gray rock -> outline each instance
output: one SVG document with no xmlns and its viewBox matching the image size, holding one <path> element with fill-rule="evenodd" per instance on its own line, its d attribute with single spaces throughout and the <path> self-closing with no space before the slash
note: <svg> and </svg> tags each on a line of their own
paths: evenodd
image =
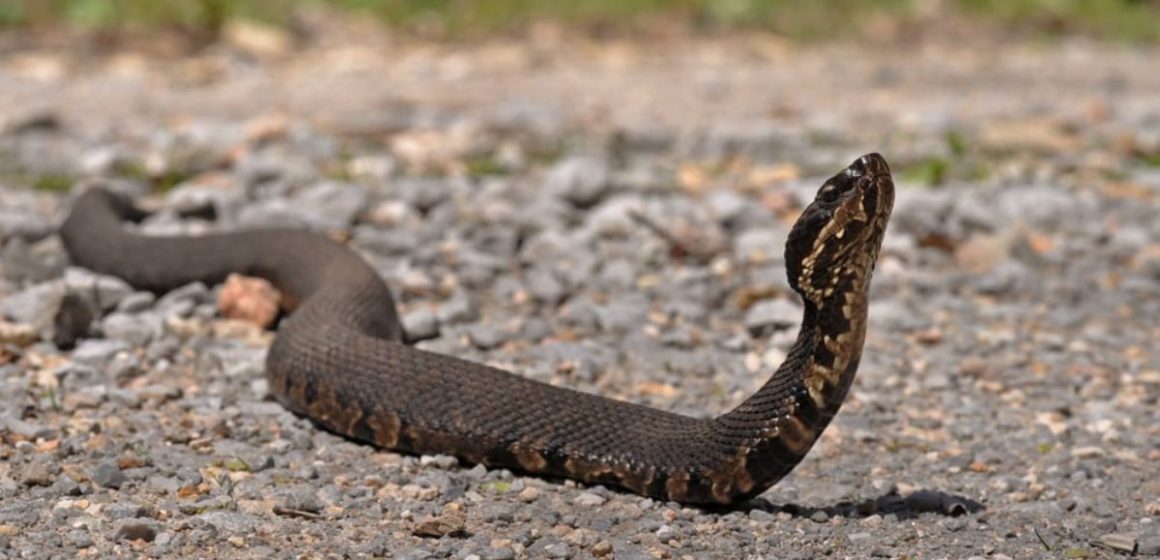
<svg viewBox="0 0 1160 560">
<path fill-rule="evenodd" d="M 401 319 L 402 324 L 408 341 L 415 342 L 431 339 L 438 337 L 440 332 L 439 324 L 439 320 L 435 312 L 426 306 L 420 306 L 406 313 Z"/>
<path fill-rule="evenodd" d="M 117 312 L 130 314 L 142 312 L 152 307 L 157 299 L 153 293 L 149 292 L 134 292 L 123 297 L 118 304 L 116 308 Z"/>
<path fill-rule="evenodd" d="M 993 269 L 980 278 L 976 285 L 976 290 L 980 293 L 988 295 L 1001 295 L 1020 290 L 1032 277 L 1033 273 L 1028 266 L 1018 261 L 1008 260 L 1000 263 Z"/>
<path fill-rule="evenodd" d="M 520 336 L 525 339 L 535 341 L 542 339 L 552 334 L 553 328 L 550 323 L 537 317 L 531 317 L 526 319 L 520 329 Z"/>
<path fill-rule="evenodd" d="M 143 347 L 153 340 L 160 337 L 163 333 L 163 322 L 160 316 L 148 313 L 133 315 L 118 312 L 108 315 L 102 322 L 102 329 L 106 337 L 110 339 L 122 341 L 132 347 Z"/>
<path fill-rule="evenodd" d="M 962 221 L 963 225 L 970 229 L 991 232 L 997 231 L 1003 223 L 1004 217 L 1000 212 L 996 212 L 993 200 L 987 200 L 994 195 L 988 194 L 971 193 L 955 200 L 953 211 L 957 218 Z"/>
<path fill-rule="evenodd" d="M 119 519 L 143 517 L 147 514 L 146 508 L 139 504 L 128 502 L 120 502 L 107 505 L 102 511 L 106 516 L 115 519 Z"/>
<path fill-rule="evenodd" d="M 529 238 L 520 249 L 520 258 L 523 263 L 532 264 L 550 262 L 559 262 L 565 260 L 575 249 L 576 242 L 567 234 L 556 229 L 544 229 Z"/>
<path fill-rule="evenodd" d="M 50 237 L 30 245 L 20 238 L 8 240 L 0 246 L 0 271 L 3 277 L 16 285 L 22 285 L 45 282 L 60 276 L 67 266 L 67 259 L 58 237 Z"/>
<path fill-rule="evenodd" d="M 456 457 L 449 455 L 424 455 L 420 457 L 420 463 L 423 465 L 427 465 L 446 470 L 454 469 L 460 464 Z"/>
<path fill-rule="evenodd" d="M 1053 184 L 1044 184 L 1023 188 L 1001 190 L 993 204 L 993 208 L 1002 209 L 1009 219 L 1016 219 L 1037 230 L 1046 231 L 1059 229 L 1061 225 L 1071 222 L 1081 222 L 1088 221 L 1085 216 L 1091 208 L 1091 200 L 1078 197 L 1074 194 Z"/>
<path fill-rule="evenodd" d="M 620 332 L 639 329 L 644 326 L 651 306 L 649 298 L 643 294 L 635 292 L 631 292 L 618 296 L 607 304 L 599 306 L 596 310 L 598 321 L 601 329 L 607 332 Z"/>
<path fill-rule="evenodd" d="M 38 457 L 28 464 L 20 478 L 20 482 L 25 486 L 39 486 L 44 487 L 51 486 L 55 481 L 60 471 L 60 466 L 48 460 L 47 457 Z"/>
<path fill-rule="evenodd" d="M 777 517 L 773 513 L 760 509 L 754 509 L 749 512 L 748 516 L 750 520 L 760 523 L 770 523 L 776 521 Z"/>
<path fill-rule="evenodd" d="M 94 304 L 72 292 L 64 294 L 53 320 L 52 335 L 52 340 L 59 348 L 72 348 L 78 338 L 87 335 L 98 312 Z"/>
<path fill-rule="evenodd" d="M 412 549 L 400 553 L 398 557 L 401 560 L 427 560 L 436 556 L 431 552 L 420 549 Z"/>
<path fill-rule="evenodd" d="M 706 200 L 710 210 L 720 225 L 729 225 L 744 213 L 753 203 L 745 197 L 733 191 L 716 189 L 709 193 Z"/>
<path fill-rule="evenodd" d="M 559 316 L 561 321 L 583 331 L 594 331 L 599 324 L 598 313 L 600 307 L 584 296 L 580 296 L 571 300 L 561 308 Z"/>
<path fill-rule="evenodd" d="M 503 344 L 508 338 L 508 334 L 501 329 L 492 325 L 486 324 L 477 324 L 468 329 L 468 337 L 472 344 L 478 348 L 483 350 L 487 350 L 495 348 Z"/>
<path fill-rule="evenodd" d="M 779 228 L 758 228 L 748 230 L 740 234 L 734 242 L 734 251 L 737 257 L 743 261 L 758 263 L 768 261 L 777 261 L 781 259 L 785 250 L 785 246 L 789 231 Z"/>
<path fill-rule="evenodd" d="M 767 336 L 773 332 L 792 329 L 798 326 L 802 317 L 802 310 L 801 305 L 786 299 L 772 299 L 761 301 L 752 306 L 746 314 L 744 324 L 753 337 Z"/>
<path fill-rule="evenodd" d="M 194 282 L 171 291 L 161 296 L 156 303 L 155 308 L 162 317 L 173 316 L 185 317 L 189 315 L 197 305 L 211 302 L 212 298 L 209 289 L 202 282 Z"/>
<path fill-rule="evenodd" d="M 52 325 L 54 317 L 59 309 L 66 292 L 63 282 L 55 281 L 46 283 L 37 284 L 23 290 L 4 297 L 0 304 L 0 313 L 9 320 L 30 325 L 37 329 L 47 329 Z"/>
<path fill-rule="evenodd" d="M 584 492 L 573 499 L 573 503 L 578 506 L 587 507 L 595 507 L 603 505 L 606 501 L 605 498 L 597 494 L 589 492 Z"/>
<path fill-rule="evenodd" d="M 240 226 L 257 228 L 264 227 L 309 227 L 310 221 L 291 201 L 285 198 L 273 198 L 258 201 L 242 207 L 235 218 Z"/>
<path fill-rule="evenodd" d="M 51 221 L 44 216 L 33 212 L 22 211 L 16 208 L 0 207 L 0 239 L 19 239 L 29 242 L 34 242 L 42 239 L 49 235 L 54 229 Z"/>
<path fill-rule="evenodd" d="M 525 281 L 528 292 L 540 303 L 552 306 L 559 304 L 567 295 L 567 289 L 552 272 L 537 267 L 530 270 L 526 276 Z"/>
<path fill-rule="evenodd" d="M 463 285 L 470 287 L 477 287 L 486 285 L 501 271 L 508 265 L 508 261 L 504 258 L 469 249 L 459 250 L 457 257 L 456 268 L 459 278 Z"/>
<path fill-rule="evenodd" d="M 419 232 L 403 228 L 393 228 L 384 230 L 369 226 L 360 224 L 353 229 L 353 238 L 357 247 L 373 255 L 388 257 L 393 256 L 404 256 L 413 254 L 417 249 L 429 241 Z"/>
<path fill-rule="evenodd" d="M 418 178 L 408 177 L 399 179 L 395 184 L 397 190 L 404 200 L 421 213 L 426 213 L 450 199 L 452 189 L 446 180 L 431 178 Z"/>
<path fill-rule="evenodd" d="M 1121 533 L 1110 533 L 1102 536 L 1096 540 L 1096 544 L 1105 548 L 1128 554 L 1133 554 L 1137 552 L 1137 540 L 1133 536 Z"/>
<path fill-rule="evenodd" d="M 1008 509 L 1011 513 L 1029 520 L 1047 519 L 1056 518 L 1063 515 L 1064 511 L 1057 502 L 1050 501 L 1029 501 L 1010 505 Z M 933 509 L 930 511 L 938 511 Z"/>
<path fill-rule="evenodd" d="M 950 532 L 954 532 L 961 531 L 966 528 L 968 524 L 966 519 L 962 517 L 950 517 L 952 518 L 947 518 L 942 521 L 943 526 Z"/>
<path fill-rule="evenodd" d="M 437 318 L 441 323 L 445 324 L 472 321 L 478 317 L 478 312 L 471 298 L 465 290 L 457 290 L 449 299 L 440 304 L 436 311 Z"/>
<path fill-rule="evenodd" d="M 661 338 L 662 343 L 668 346 L 685 349 L 690 349 L 696 347 L 699 341 L 699 335 L 697 330 L 686 324 L 680 324 L 663 334 Z"/>
<path fill-rule="evenodd" d="M 40 512 L 43 505 L 32 501 L 23 501 L 5 500 L 0 502 L 0 523 L 28 527 L 38 522 L 40 518 Z"/>
<path fill-rule="evenodd" d="M 614 553 L 614 557 L 618 560 L 650 560 L 655 557 L 647 550 L 639 545 L 619 540 L 612 541 Z"/>
<path fill-rule="evenodd" d="M 252 515 L 240 512 L 220 510 L 215 510 L 202 513 L 196 517 L 211 525 L 218 530 L 228 533 L 235 534 L 243 534 L 250 533 L 257 529 L 261 523 L 258 518 Z"/>
<path fill-rule="evenodd" d="M 166 194 L 166 208 L 181 216 L 212 216 L 217 214 L 219 207 L 224 207 L 236 202 L 230 195 L 238 191 L 225 191 L 191 183 L 185 183 L 174 188 Z"/>
<path fill-rule="evenodd" d="M 579 207 L 586 208 L 597 204 L 608 192 L 610 185 L 608 163 L 602 160 L 584 156 L 576 156 L 563 159 L 554 165 L 548 172 L 545 178 L 545 189 Z"/>
<path fill-rule="evenodd" d="M 157 529 L 153 523 L 138 521 L 134 520 L 125 522 L 120 524 L 114 536 L 114 540 L 123 540 L 128 541 L 141 540 L 147 542 L 152 542 L 157 535 Z"/>
<path fill-rule="evenodd" d="M 883 331 L 911 331 L 923 329 L 929 324 L 929 319 L 916 312 L 903 302 L 896 299 L 871 301 L 869 312 L 870 329 L 879 329 Z"/>
<path fill-rule="evenodd" d="M 502 547 L 493 548 L 487 551 L 484 557 L 488 560 L 515 560 L 516 556 L 515 552 L 511 547 L 501 546 Z"/>
<path fill-rule="evenodd" d="M 323 229 L 335 230 L 348 228 L 366 207 L 369 199 L 367 189 L 359 184 L 331 181 L 315 185 L 296 194 L 292 199 L 293 206 L 304 213 L 310 225 Z"/>
<path fill-rule="evenodd" d="M 77 294 L 90 300 L 96 308 L 105 311 L 115 308 L 127 296 L 134 292 L 132 287 L 124 281 L 115 277 L 96 274 L 85 269 L 71 267 L 65 270 L 64 281 L 67 291 Z"/>
<path fill-rule="evenodd" d="M 118 353 L 130 349 L 125 342 L 119 340 L 87 339 L 81 341 L 72 352 L 71 356 L 73 360 L 81 364 L 99 367 L 105 364 Z"/>
<path fill-rule="evenodd" d="M 89 534 L 83 531 L 72 531 L 68 534 L 68 538 L 72 545 L 79 549 L 86 549 L 94 546 L 94 542 Z M 0 550 L 4 547 L 0 546 Z"/>
<path fill-rule="evenodd" d="M 115 463 L 107 462 L 103 462 L 96 466 L 90 476 L 93 482 L 105 488 L 119 489 L 127 480 L 127 478 Z"/>
<path fill-rule="evenodd" d="M 323 505 L 317 494 L 311 488 L 301 487 L 295 487 L 283 492 L 281 496 L 282 505 L 287 509 L 312 513 L 319 513 L 322 509 Z"/>
<path fill-rule="evenodd" d="M 567 544 L 561 543 L 556 543 L 545 546 L 543 550 L 547 558 L 560 559 L 566 559 L 571 557 L 571 551 Z"/>
<path fill-rule="evenodd" d="M 0 414 L 0 430 L 4 430 L 23 437 L 29 440 L 35 440 L 39 438 L 52 438 L 56 432 L 53 429 L 40 424 L 19 418 L 19 411 L 8 410 Z"/>
<path fill-rule="evenodd" d="M 950 221 L 948 220 L 954 200 L 950 190 L 913 189 L 901 189 L 896 192 L 895 203 L 891 220 L 892 231 L 920 238 L 935 233 L 939 233 L 956 238 L 959 231 L 950 229 Z"/>
<path fill-rule="evenodd" d="M 623 290 L 633 287 L 636 281 L 637 274 L 639 273 L 638 267 L 631 261 L 624 259 L 616 259 L 604 263 L 600 270 L 599 279 L 599 286 L 606 289 Z"/>
</svg>

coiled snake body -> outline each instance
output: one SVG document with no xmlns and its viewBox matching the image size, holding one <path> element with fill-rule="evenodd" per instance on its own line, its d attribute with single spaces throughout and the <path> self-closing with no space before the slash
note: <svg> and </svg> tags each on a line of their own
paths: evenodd
<svg viewBox="0 0 1160 560">
<path fill-rule="evenodd" d="M 283 304 L 292 314 L 283 322 L 266 359 L 270 390 L 288 408 L 337 433 L 382 447 L 416 453 L 450 453 L 465 461 L 620 487 L 640 494 L 687 503 L 733 503 L 761 493 L 795 468 L 839 409 L 856 373 L 866 329 L 867 291 L 893 201 L 893 185 L 887 162 L 878 154 L 868 154 L 825 182 L 791 230 L 785 250 L 790 283 L 804 301 L 804 315 L 799 335 L 786 360 L 760 390 L 732 410 L 716 418 L 694 418 L 539 383 L 494 368 L 406 346 L 391 295 L 373 269 L 349 249 L 322 236 L 298 230 L 271 229 L 186 237 L 149 237 L 126 231 L 120 222 L 142 216 L 130 203 L 102 189 L 91 189 L 79 197 L 60 232 L 75 264 L 121 277 L 137 288 L 163 292 L 193 281 L 218 282 L 235 272 L 267 278 L 283 292 Z"/>
</svg>

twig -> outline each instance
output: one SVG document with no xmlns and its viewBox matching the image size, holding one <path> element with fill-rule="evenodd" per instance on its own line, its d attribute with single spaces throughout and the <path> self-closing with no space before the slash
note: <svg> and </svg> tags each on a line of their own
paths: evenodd
<svg viewBox="0 0 1160 560">
<path fill-rule="evenodd" d="M 1040 542 L 1044 547 L 1046 551 L 1051 551 L 1051 547 L 1042 536 L 1039 532 L 1037 527 L 1033 526 L 1033 531 L 1036 536 Z"/>
<path fill-rule="evenodd" d="M 721 248 L 712 246 L 708 244 L 695 243 L 673 232 L 645 214 L 634 209 L 630 209 L 628 214 L 633 220 L 651 231 L 671 245 L 673 249 L 683 254 L 688 255 L 702 262 L 707 262 L 722 252 Z"/>
<path fill-rule="evenodd" d="M 292 517 L 310 520 L 317 520 L 323 518 L 319 514 L 302 510 L 282 507 L 283 506 L 274 506 L 273 511 L 276 515 L 280 515 L 288 517 Z"/>
</svg>

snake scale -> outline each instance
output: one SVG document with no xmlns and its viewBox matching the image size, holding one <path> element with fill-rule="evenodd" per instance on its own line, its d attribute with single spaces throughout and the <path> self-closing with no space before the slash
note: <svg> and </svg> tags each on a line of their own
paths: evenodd
<svg viewBox="0 0 1160 560">
<path fill-rule="evenodd" d="M 888 164 L 879 154 L 867 154 L 826 181 L 792 227 L 784 256 L 790 284 L 802 297 L 804 310 L 800 333 L 782 365 L 758 391 L 729 412 L 714 418 L 695 418 L 536 382 L 498 369 L 407 345 L 390 292 L 374 270 L 350 249 L 319 234 L 293 229 L 269 229 L 180 237 L 147 237 L 124 228 L 123 222 L 144 217 L 128 200 L 97 187 L 82 193 L 60 230 L 73 263 L 122 278 L 137 288 L 161 292 L 195 281 L 217 283 L 233 272 L 266 278 L 282 291 L 287 316 L 268 353 L 266 372 L 271 392 L 288 408 L 339 434 L 388 449 L 425 454 L 450 454 L 468 462 L 618 487 L 644 495 L 686 503 L 730 504 L 755 496 L 777 482 L 799 463 L 838 411 L 856 373 L 866 332 L 868 287 L 893 203 L 894 188 Z"/>
</svg>

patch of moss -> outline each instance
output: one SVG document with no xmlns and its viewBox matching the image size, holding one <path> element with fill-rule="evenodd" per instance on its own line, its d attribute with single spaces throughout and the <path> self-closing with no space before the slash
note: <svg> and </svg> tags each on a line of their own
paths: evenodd
<svg viewBox="0 0 1160 560">
<path fill-rule="evenodd" d="M 482 484 L 482 489 L 489 492 L 497 494 L 503 494 L 509 492 L 511 488 L 511 483 L 506 481 L 489 481 Z"/>
<path fill-rule="evenodd" d="M 504 175 L 508 173 L 507 168 L 498 161 L 494 154 L 489 153 L 468 157 L 464 162 L 467 174 L 472 177 L 476 178 L 490 176 Z"/>
<path fill-rule="evenodd" d="M 66 174 L 48 173 L 33 177 L 31 180 L 31 187 L 37 190 L 53 192 L 66 192 L 70 190 L 76 179 Z"/>
<path fill-rule="evenodd" d="M 245 461 L 240 458 L 234 457 L 224 460 L 221 466 L 232 472 L 248 472 L 252 470 L 251 466 Z"/>
<path fill-rule="evenodd" d="M 937 186 L 942 184 L 946 178 L 947 174 L 951 167 L 951 162 L 947 158 L 936 156 L 931 156 L 913 165 L 906 167 L 901 171 L 900 176 L 905 181 L 920 183 L 929 186 Z"/>
</svg>

